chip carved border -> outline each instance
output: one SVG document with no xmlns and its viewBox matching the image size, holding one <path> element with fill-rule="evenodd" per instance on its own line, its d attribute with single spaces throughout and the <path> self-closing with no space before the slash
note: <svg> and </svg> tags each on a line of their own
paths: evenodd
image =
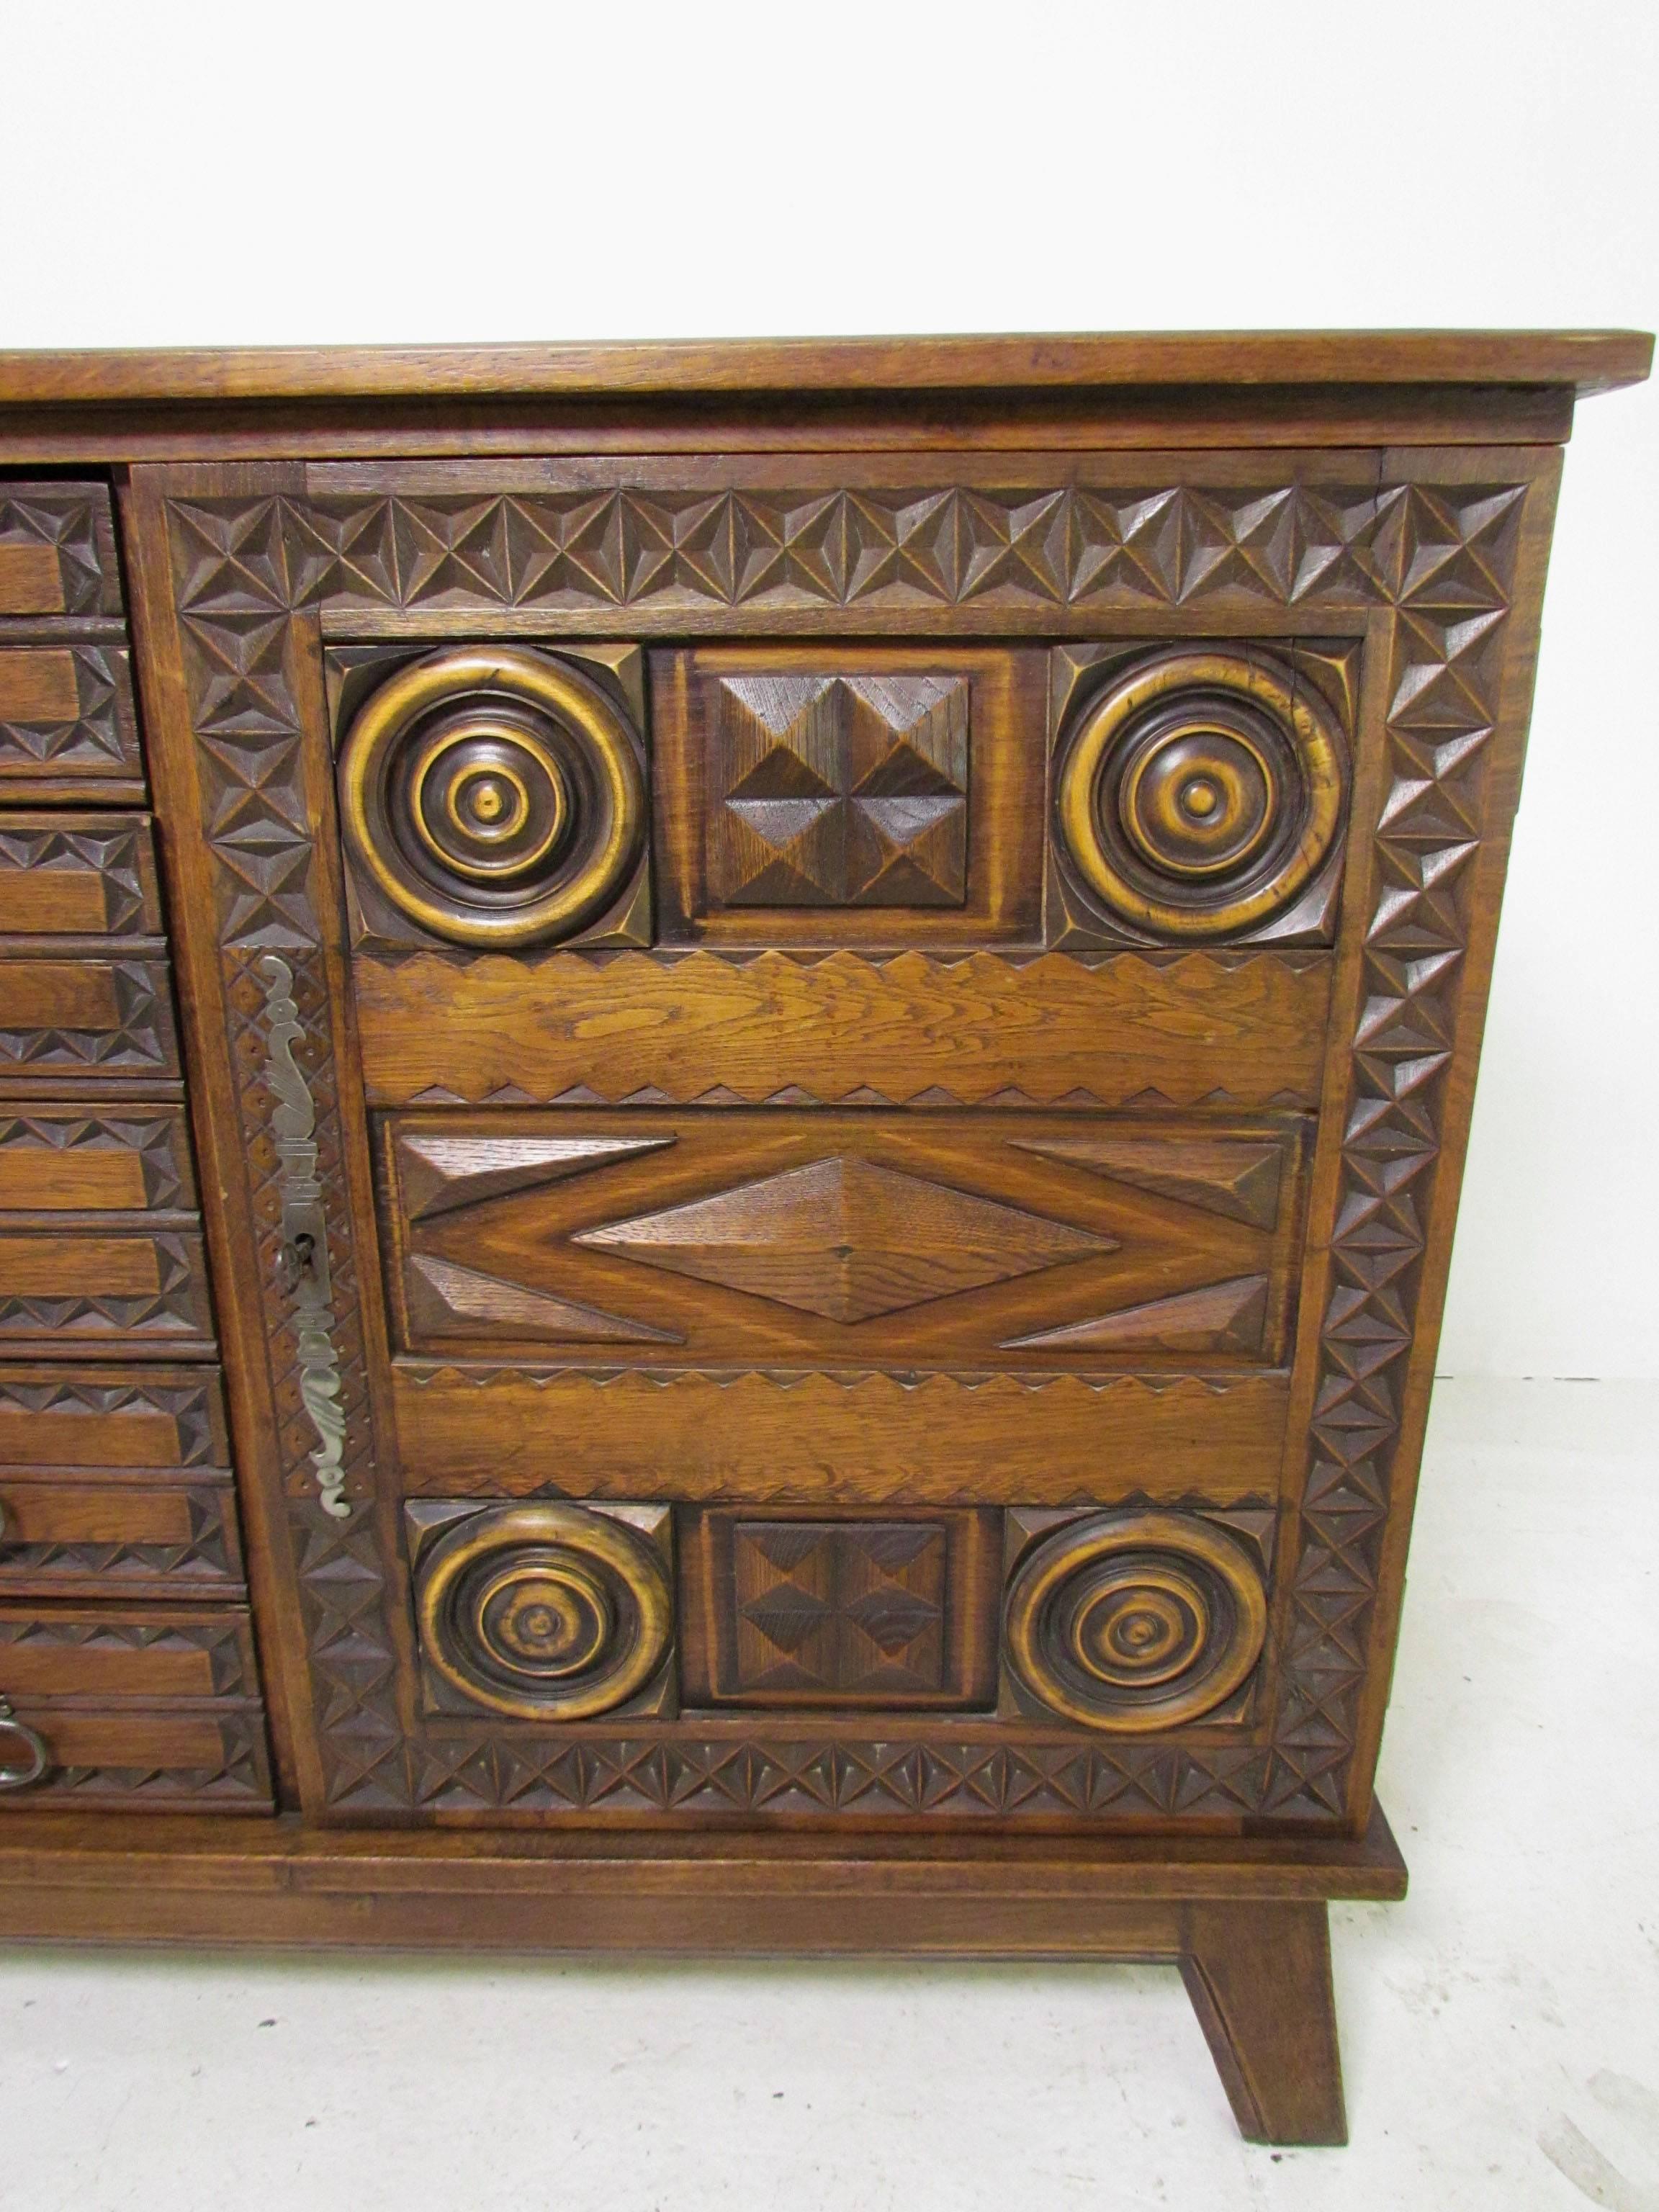
<svg viewBox="0 0 1659 2212">
<path fill-rule="evenodd" d="M 998 494 L 949 485 L 927 493 L 602 490 L 472 497 L 258 492 L 168 501 L 169 536 L 245 1134 L 327 1809 L 343 1818 L 416 1807 L 640 1815 L 681 1811 L 1036 1819 L 1094 1814 L 1329 1820 L 1345 1812 L 1405 1413 L 1403 1404 L 1457 1030 L 1473 882 L 1494 797 L 1492 764 L 1527 482 L 1478 483 L 1180 484 L 1132 494 L 1057 488 Z M 1372 845 L 1353 879 L 1369 887 L 1359 939 L 1358 1012 L 1349 1043 L 1306 1480 L 1286 1543 L 1288 1617 L 1267 1741 L 1225 1747 L 1193 1740 L 1079 1742 L 820 1740 L 796 1727 L 689 1741 L 658 1734 L 408 1732 L 398 1696 L 401 1575 L 375 1513 L 368 1399 L 325 952 L 326 890 L 309 829 L 306 729 L 295 666 L 325 601 L 349 617 L 448 608 L 484 622 L 516 610 L 623 614 L 651 628 L 684 610 L 845 609 L 866 619 L 970 606 L 1036 625 L 1165 609 L 1190 630 L 1254 606 L 1261 621 L 1389 615 L 1384 774 Z M 293 1317 L 277 1274 L 281 1200 L 257 962 L 273 951 L 291 969 L 325 1191 L 345 1434 L 343 1521 L 326 1515 L 316 1491 Z"/>
</svg>

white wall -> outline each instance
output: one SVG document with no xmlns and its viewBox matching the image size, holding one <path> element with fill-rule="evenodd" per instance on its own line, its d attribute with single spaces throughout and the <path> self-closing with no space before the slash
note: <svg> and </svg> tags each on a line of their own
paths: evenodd
<svg viewBox="0 0 1659 2212">
<path fill-rule="evenodd" d="M 1472 325 L 1643 325 L 1659 317 L 1659 43 L 1651 0 L 1388 4 L 981 5 L 552 5 L 215 7 L 83 1 L 0 11 L 4 213 L 0 222 L 0 345 L 84 345 L 986 329 Z M 1442 1365 L 1456 1373 L 1651 1376 L 1659 1371 L 1658 903 L 1659 793 L 1652 536 L 1659 506 L 1659 404 L 1651 388 L 1588 404 L 1571 453 L 1550 593 L 1528 790 L 1519 830 Z"/>
</svg>

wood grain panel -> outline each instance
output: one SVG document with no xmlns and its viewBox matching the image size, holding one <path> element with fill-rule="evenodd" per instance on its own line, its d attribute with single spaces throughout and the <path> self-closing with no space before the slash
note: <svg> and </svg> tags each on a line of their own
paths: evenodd
<svg viewBox="0 0 1659 2212">
<path fill-rule="evenodd" d="M 102 1212 L 141 1209 L 145 1202 L 143 1162 L 136 1152 L 106 1150 L 81 1152 L 60 1164 L 19 1150 L 0 1155 L 0 1208 L 7 1211 Z"/>
<path fill-rule="evenodd" d="M 182 1488 L 118 1483 L 101 1485 L 19 1482 L 0 1483 L 0 1511 L 3 1511 L 3 1528 L 0 1529 L 0 1571 L 13 1567 L 19 1547 L 145 1545 L 172 1547 L 187 1543 L 191 1534 L 190 1492 Z"/>
<path fill-rule="evenodd" d="M 117 1030 L 121 1012 L 118 971 L 109 963 L 39 960 L 0 961 L 0 1023 L 8 1030 L 40 1030 L 88 1033 Z"/>
<path fill-rule="evenodd" d="M 413 1352 L 547 1359 L 608 1339 L 637 1358 L 675 1365 L 1070 1366 L 1085 1352 L 1105 1365 L 1200 1357 L 1218 1366 L 1275 1363 L 1285 1351 L 1304 1133 L 1298 1118 L 1112 1120 L 1062 1117 L 773 1110 L 753 1112 L 389 1116 L 382 1130 L 389 1282 L 400 1343 Z M 434 1145 L 456 1162 L 554 1139 L 592 1147 L 580 1174 L 564 1157 L 505 1191 L 485 1176 L 480 1196 L 422 1218 Z M 1272 1206 L 1265 1223 L 1217 1206 L 1215 1184 L 1182 1184 L 1178 1170 L 1199 1157 L 1273 1166 Z M 1066 1156 L 1098 1133 L 1115 1133 L 1140 1168 L 1169 1146 L 1173 1170 L 1160 1191 Z"/>
<path fill-rule="evenodd" d="M 1022 961 L 982 952 L 952 961 L 910 951 L 882 961 L 842 951 L 814 960 L 774 951 L 749 957 L 558 954 L 535 963 L 487 957 L 461 965 L 428 956 L 394 963 L 359 957 L 355 975 L 365 1079 L 372 1105 L 435 1099 L 524 1103 L 549 1100 L 763 1103 L 786 1092 L 826 1103 L 1056 1103 L 1312 1106 L 1317 1100 L 1331 975 L 1328 955 L 1265 954 L 1240 960 L 1197 953 L 1169 959 L 1114 954 L 1092 962 L 1053 954 Z"/>
<path fill-rule="evenodd" d="M 218 1765 L 222 1754 L 218 1723 L 211 1714 L 127 1713 L 36 1713 L 54 1765 L 72 1768 L 155 1768 L 210 1769 Z M 30 1709 L 26 1704 L 18 1710 L 25 1718 Z"/>
<path fill-rule="evenodd" d="M 73 721 L 79 714 L 80 697 L 75 655 L 67 647 L 26 647 L 0 650 L 0 722 L 50 724 Z"/>
<path fill-rule="evenodd" d="M 448 1367 L 402 1361 L 392 1370 L 399 1461 L 404 1488 L 412 1495 L 550 1495 L 802 1504 L 984 1501 L 1050 1504 L 1106 1503 L 1142 1489 L 1163 1498 L 1198 1491 L 1220 1502 L 1277 1489 L 1288 1394 L 1282 1374 L 1247 1374 L 1222 1383 L 1189 1376 L 1050 1378 L 735 1374 L 617 1370 L 592 1372 Z"/>
<path fill-rule="evenodd" d="M 64 582 L 56 550 L 48 543 L 0 543 L 0 615 L 50 614 L 62 612 L 65 605 Z"/>
</svg>

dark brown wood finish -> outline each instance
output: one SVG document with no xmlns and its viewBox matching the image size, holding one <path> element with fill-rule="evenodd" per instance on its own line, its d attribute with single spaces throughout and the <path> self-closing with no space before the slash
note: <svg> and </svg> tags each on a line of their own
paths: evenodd
<svg viewBox="0 0 1659 2212">
<path fill-rule="evenodd" d="M 1178 1960 L 1243 2130 L 1266 2140 L 1343 2139 L 1323 1901 L 1404 1881 L 1370 1796 L 1529 691 L 1553 494 L 1575 398 L 1645 375 L 1651 342 L 1630 333 L 807 342 L 309 355 L 1 357 L 0 860 L 0 1325 L 33 1363 L 0 1376 L 0 1930 L 215 1936 L 1116 1955 Z M 275 1788 L 279 1824 L 31 1814 L 38 1790 L 89 1804 L 257 1808 Z M 126 1280 L 192 1239 L 199 1179 L 215 1296 Z M 154 1678 L 118 1698 L 96 1668 L 145 1621 Z M 125 690 L 125 570 L 147 758 Z M 214 1346 L 223 1348 L 235 1468 L 214 1406 Z M 234 1648 L 236 1682 L 177 1674 Z"/>
</svg>

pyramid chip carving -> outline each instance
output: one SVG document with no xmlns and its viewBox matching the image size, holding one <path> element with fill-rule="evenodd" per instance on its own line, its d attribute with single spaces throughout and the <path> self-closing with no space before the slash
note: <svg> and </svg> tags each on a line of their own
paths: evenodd
<svg viewBox="0 0 1659 2212">
<path fill-rule="evenodd" d="M 684 1340 L 673 1333 L 514 1283 L 431 1255 L 413 1255 L 409 1261 L 410 1303 L 420 1328 L 437 1332 L 455 1325 L 484 1325 L 495 1333 L 568 1341 L 678 1343 Z"/>
<path fill-rule="evenodd" d="M 713 684 L 712 712 L 724 797 L 713 830 L 717 878 L 726 903 L 772 906 L 933 906 L 962 904 L 966 898 L 969 685 L 961 677 L 899 673 L 888 675 L 726 676 Z"/>
<path fill-rule="evenodd" d="M 1227 1351 L 1259 1352 L 1262 1346 L 1267 1314 L 1267 1279 L 1254 1275 L 1223 1281 L 1152 1302 L 1140 1304 L 1081 1322 L 1010 1340 L 1003 1348 L 1093 1351 L 1118 1349 L 1177 1352 Z"/>
<path fill-rule="evenodd" d="M 1011 1139 L 1018 1148 L 1066 1165 L 1075 1166 L 1163 1196 L 1261 1228 L 1273 1228 L 1278 1218 L 1285 1149 L 1277 1144 L 1231 1139 L 1109 1134 L 1073 1138 Z"/>
<path fill-rule="evenodd" d="M 672 1136 L 645 1138 L 447 1135 L 404 1133 L 397 1139 L 403 1197 L 410 1221 L 432 1218 L 499 1197 L 550 1184 L 675 1142 Z"/>
</svg>

